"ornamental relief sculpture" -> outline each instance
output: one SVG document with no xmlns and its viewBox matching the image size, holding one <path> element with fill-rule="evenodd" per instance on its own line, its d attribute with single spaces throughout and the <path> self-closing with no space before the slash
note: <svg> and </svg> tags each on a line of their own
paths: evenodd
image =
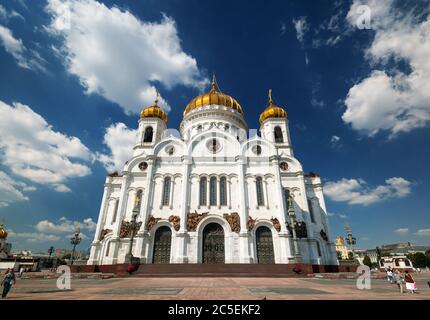
<svg viewBox="0 0 430 320">
<path fill-rule="evenodd" d="M 159 220 L 160 222 L 161 218 L 156 218 L 152 215 L 150 215 L 145 225 L 145 229 L 148 231 L 150 231 L 158 222 Z"/>
<path fill-rule="evenodd" d="M 247 227 L 248 231 L 252 231 L 253 230 L 255 226 L 256 220 L 254 219 L 250 216 L 249 215 L 247 223 Z"/>
<path fill-rule="evenodd" d="M 99 240 L 101 241 L 110 233 L 112 233 L 112 230 L 110 229 L 103 229 L 101 232 Z"/>
<path fill-rule="evenodd" d="M 120 235 L 119 233 L 120 238 L 127 238 L 131 237 L 131 232 L 132 226 L 131 222 L 126 221 L 122 221 L 121 227 L 120 230 Z M 142 224 L 142 222 L 139 222 L 135 224 L 134 229 L 134 234 L 136 234 L 139 230 Z"/>
<path fill-rule="evenodd" d="M 195 232 L 200 221 L 204 218 L 209 214 L 209 212 L 205 212 L 201 214 L 200 214 L 195 210 L 196 211 L 192 213 L 188 213 L 187 220 L 187 230 L 191 232 Z"/>
<path fill-rule="evenodd" d="M 172 224 L 175 231 L 179 231 L 180 227 L 180 217 L 178 216 L 171 215 L 169 218 L 169 222 Z"/>
<path fill-rule="evenodd" d="M 236 212 L 234 212 L 230 214 L 226 213 L 223 216 L 228 222 L 230 226 L 232 231 L 238 233 L 240 232 L 240 217 L 238 213 Z"/>
<path fill-rule="evenodd" d="M 279 220 L 276 218 L 272 218 L 271 221 L 276 231 L 279 232 L 281 231 L 281 226 Z"/>
</svg>

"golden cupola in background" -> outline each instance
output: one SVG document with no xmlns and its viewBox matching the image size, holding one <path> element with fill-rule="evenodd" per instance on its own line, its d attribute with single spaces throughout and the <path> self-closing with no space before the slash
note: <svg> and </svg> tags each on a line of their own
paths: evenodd
<svg viewBox="0 0 430 320">
<path fill-rule="evenodd" d="M 287 113 L 282 107 L 278 106 L 273 103 L 272 94 L 272 89 L 269 89 L 269 104 L 266 108 L 261 114 L 259 120 L 261 125 L 266 119 L 271 118 L 285 118 L 287 117 Z"/>
<path fill-rule="evenodd" d="M 238 101 L 230 96 L 225 94 L 220 91 L 216 83 L 215 75 L 213 77 L 211 90 L 204 94 L 198 96 L 189 102 L 184 111 L 184 116 L 186 116 L 190 111 L 201 108 L 205 106 L 212 105 L 219 105 L 227 107 L 235 110 L 243 115 L 243 111 L 241 106 Z"/>
<path fill-rule="evenodd" d="M 5 230 L 3 225 L 1 223 L 0 225 L 0 239 L 6 239 L 8 235 L 7 231 Z"/>
<path fill-rule="evenodd" d="M 159 106 L 158 105 L 158 100 L 159 94 L 157 91 L 157 97 L 152 106 L 147 107 L 142 111 L 140 116 L 142 120 L 144 118 L 149 118 L 153 117 L 162 119 L 163 121 L 167 123 L 167 113 Z"/>
</svg>

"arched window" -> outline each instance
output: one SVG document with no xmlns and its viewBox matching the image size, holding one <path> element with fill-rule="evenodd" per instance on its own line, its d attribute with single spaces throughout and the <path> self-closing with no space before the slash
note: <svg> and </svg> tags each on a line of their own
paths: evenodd
<svg viewBox="0 0 430 320">
<path fill-rule="evenodd" d="M 257 202 L 258 206 L 263 206 L 264 204 L 263 186 L 263 182 L 261 177 L 257 177 L 256 180 L 256 184 Z"/>
<path fill-rule="evenodd" d="M 275 127 L 274 131 L 275 143 L 282 143 L 284 142 L 283 135 L 281 128 L 278 126 L 276 127 Z"/>
<path fill-rule="evenodd" d="M 314 215 L 313 204 L 311 200 L 308 200 L 309 214 L 310 212 L 311 222 L 314 223 L 315 223 L 315 219 Z"/>
<path fill-rule="evenodd" d="M 227 182 L 226 177 L 221 177 L 220 180 L 220 205 L 223 206 L 227 205 Z"/>
<path fill-rule="evenodd" d="M 286 204 L 286 208 L 285 206 L 287 213 L 289 210 L 289 201 L 290 193 L 289 189 L 284 189 L 284 195 Z"/>
<path fill-rule="evenodd" d="M 200 180 L 200 190 L 199 201 L 200 205 L 205 206 L 207 203 L 207 179 L 206 177 L 202 177 Z"/>
<path fill-rule="evenodd" d="M 153 128 L 150 126 L 145 129 L 144 137 L 144 141 L 143 141 L 144 143 L 148 142 L 152 142 L 153 138 Z"/>
<path fill-rule="evenodd" d="M 217 204 L 217 181 L 216 177 L 211 177 L 210 180 L 210 205 L 212 206 Z"/>
<path fill-rule="evenodd" d="M 142 195 L 143 191 L 142 190 L 138 190 L 135 197 L 135 201 L 134 208 L 136 208 L 140 210 L 142 199 Z"/>
<path fill-rule="evenodd" d="M 318 256 L 321 257 L 322 253 L 321 255 L 321 249 L 319 241 L 316 241 L 317 247 Z"/>
<path fill-rule="evenodd" d="M 171 182 L 171 178 L 169 177 L 165 177 L 164 182 L 163 188 L 163 192 L 162 205 L 169 205 L 170 196 Z"/>
</svg>

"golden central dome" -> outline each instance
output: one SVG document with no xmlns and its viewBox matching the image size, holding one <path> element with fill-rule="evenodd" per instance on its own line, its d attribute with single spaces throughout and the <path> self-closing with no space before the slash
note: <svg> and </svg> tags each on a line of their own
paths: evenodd
<svg viewBox="0 0 430 320">
<path fill-rule="evenodd" d="M 269 104 L 266 108 L 261 114 L 259 120 L 261 125 L 266 119 L 271 118 L 283 118 L 287 117 L 287 112 L 281 107 L 277 106 L 273 104 L 272 95 L 272 91 L 270 88 L 269 93 Z"/>
<path fill-rule="evenodd" d="M 0 239 L 6 239 L 8 234 L 4 228 L 3 225 L 0 225 Z"/>
<path fill-rule="evenodd" d="M 221 93 L 216 85 L 215 76 L 212 81 L 212 87 L 210 91 L 202 95 L 198 96 L 189 102 L 184 111 L 184 116 L 188 114 L 192 110 L 196 109 L 213 104 L 220 105 L 233 109 L 237 111 L 243 115 L 243 111 L 241 105 L 235 99 L 228 95 Z"/>
<path fill-rule="evenodd" d="M 167 115 L 165 111 L 161 109 L 158 105 L 158 97 L 159 95 L 157 91 L 157 98 L 154 103 L 154 105 L 148 107 L 143 110 L 140 115 L 141 119 L 146 118 L 154 117 L 162 119 L 163 121 L 167 123 Z"/>
</svg>

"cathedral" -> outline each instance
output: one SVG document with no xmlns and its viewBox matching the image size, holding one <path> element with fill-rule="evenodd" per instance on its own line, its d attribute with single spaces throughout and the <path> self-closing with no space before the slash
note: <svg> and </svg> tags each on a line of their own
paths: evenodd
<svg viewBox="0 0 430 320">
<path fill-rule="evenodd" d="M 267 107 L 260 114 L 260 135 L 248 136 L 248 127 L 244 117 L 244 111 L 237 100 L 221 91 L 214 78 L 210 91 L 191 100 L 184 111 L 178 135 L 167 129 L 167 116 L 156 100 L 153 105 L 143 109 L 140 116 L 137 135 L 132 156 L 126 163 L 122 171 L 109 174 L 106 178 L 95 236 L 91 246 L 90 265 L 108 265 L 134 262 L 146 264 L 202 264 L 244 263 L 249 264 L 283 264 L 300 263 L 318 265 L 338 265 L 334 241 L 331 237 L 320 177 L 316 173 L 305 174 L 301 163 L 295 158 L 290 135 L 287 112 L 273 101 L 270 89 Z"/>
</svg>

